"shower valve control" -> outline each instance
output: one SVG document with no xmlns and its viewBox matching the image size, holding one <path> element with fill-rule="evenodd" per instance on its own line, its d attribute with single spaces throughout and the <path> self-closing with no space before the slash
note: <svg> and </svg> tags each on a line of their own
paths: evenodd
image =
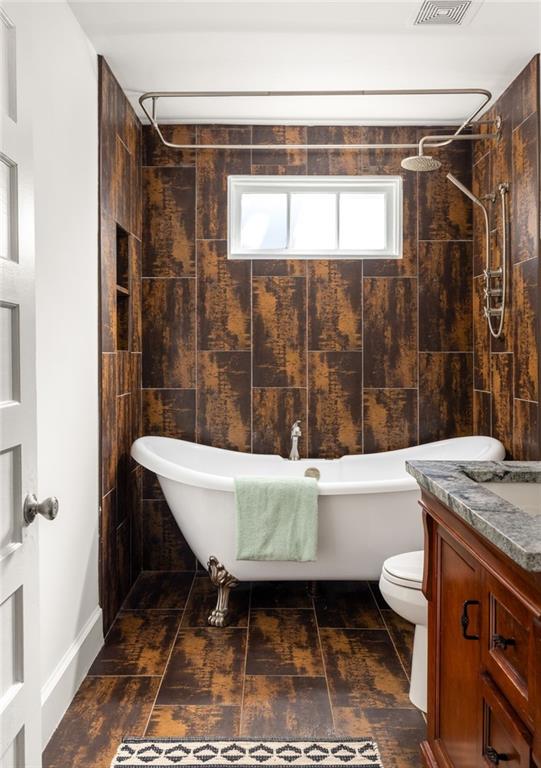
<svg viewBox="0 0 541 768">
<path fill-rule="evenodd" d="M 34 494 L 28 494 L 25 500 L 23 510 L 24 519 L 27 524 L 31 524 L 39 513 L 48 520 L 53 521 L 57 516 L 59 507 L 59 503 L 57 498 L 53 496 L 47 498 L 40 503 Z"/>
<path fill-rule="evenodd" d="M 501 277 L 503 275 L 503 271 L 501 267 L 497 268 L 499 269 L 492 270 L 486 269 L 483 270 L 483 274 L 486 279 L 493 278 Z"/>
</svg>

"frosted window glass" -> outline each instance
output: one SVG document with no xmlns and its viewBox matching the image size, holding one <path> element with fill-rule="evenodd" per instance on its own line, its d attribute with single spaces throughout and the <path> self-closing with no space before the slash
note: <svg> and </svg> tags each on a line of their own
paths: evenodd
<svg viewBox="0 0 541 768">
<path fill-rule="evenodd" d="M 378 258 L 402 258 L 402 212 L 403 200 L 402 179 L 398 176 L 348 176 L 254 175 L 254 176 L 228 176 L 228 259 L 253 259 L 258 256 L 265 259 Z"/>
<path fill-rule="evenodd" d="M 0 554 L 7 545 L 20 540 L 20 527 L 19 520 L 21 516 L 18 512 L 20 508 L 21 500 L 20 488 L 21 482 L 20 447 L 16 446 L 0 453 Z"/>
<path fill-rule="evenodd" d="M 11 168 L 0 157 L 0 258 L 7 259 L 12 259 L 11 246 L 11 222 L 12 218 L 11 209 Z"/>
<path fill-rule="evenodd" d="M 21 654 L 22 644 L 21 629 L 22 589 L 20 586 L 17 591 L 8 597 L 0 606 L 0 698 L 4 696 L 10 689 L 14 685 L 21 681 Z"/>
<path fill-rule="evenodd" d="M 340 195 L 340 224 L 339 247 L 345 250 L 382 250 L 386 248 L 386 211 L 385 194 L 344 193 Z"/>
<path fill-rule="evenodd" d="M 290 237 L 291 247 L 296 250 L 319 250 L 336 248 L 336 194 L 304 194 L 291 194 L 291 230 Z"/>
<path fill-rule="evenodd" d="M 13 741 L 7 746 L 0 758 L 0 768 L 20 768 L 21 765 L 24 765 L 24 748 L 23 729 L 21 729 Z"/>
<path fill-rule="evenodd" d="M 16 64 L 16 32 L 15 28 L 0 8 L 0 107 L 3 113 L 16 122 L 16 84 L 15 80 Z"/>
<path fill-rule="evenodd" d="M 18 363 L 19 359 L 18 350 L 18 325 L 17 308 L 0 302 L 0 403 L 16 400 L 18 396 Z"/>
<path fill-rule="evenodd" d="M 258 194 L 243 193 L 241 199 L 241 248 L 247 250 L 259 250 L 284 249 L 287 245 L 287 194 Z"/>
</svg>

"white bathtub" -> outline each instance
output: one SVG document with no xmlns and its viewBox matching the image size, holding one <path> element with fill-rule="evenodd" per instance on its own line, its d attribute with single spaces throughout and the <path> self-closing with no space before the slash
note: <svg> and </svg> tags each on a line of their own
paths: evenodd
<svg viewBox="0 0 541 768">
<path fill-rule="evenodd" d="M 390 555 L 423 548 L 423 536 L 418 487 L 414 480 L 405 470 L 405 459 L 496 460 L 504 458 L 504 449 L 500 442 L 489 437 L 474 436 L 453 439 L 386 453 L 346 456 L 336 460 L 308 459 L 292 462 L 278 456 L 238 453 L 163 437 L 141 437 L 132 445 L 132 455 L 139 464 L 156 473 L 168 504 L 185 538 L 200 562 L 206 565 L 212 555 L 238 580 L 356 580 L 379 579 L 382 563 Z M 315 563 L 237 561 L 235 552 L 236 530 L 234 476 L 302 476 L 308 467 L 316 467 L 320 470 L 318 554 Z"/>
</svg>

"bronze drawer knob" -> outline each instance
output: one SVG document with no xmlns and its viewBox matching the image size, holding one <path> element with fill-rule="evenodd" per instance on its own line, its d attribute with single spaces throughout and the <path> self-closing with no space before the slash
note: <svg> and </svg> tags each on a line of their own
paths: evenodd
<svg viewBox="0 0 541 768">
<path fill-rule="evenodd" d="M 494 634 L 492 638 L 492 643 L 494 648 L 501 649 L 505 651 L 508 646 L 515 646 L 516 642 L 514 638 L 506 638 L 499 634 Z"/>
<path fill-rule="evenodd" d="M 487 746 L 485 749 L 485 754 L 488 760 L 492 763 L 497 766 L 500 762 L 504 762 L 509 761 L 509 756 L 504 753 L 498 753 L 496 749 L 491 746 Z"/>
</svg>

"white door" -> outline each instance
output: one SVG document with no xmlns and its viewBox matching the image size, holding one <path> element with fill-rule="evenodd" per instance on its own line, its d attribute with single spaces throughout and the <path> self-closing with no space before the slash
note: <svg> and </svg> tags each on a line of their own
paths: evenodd
<svg viewBox="0 0 541 768">
<path fill-rule="evenodd" d="M 0 360 L 0 768 L 41 768 L 41 734 L 37 523 L 26 523 L 23 508 L 25 499 L 36 487 L 35 321 L 34 296 L 34 235 L 31 116 L 31 86 L 20 66 L 21 43 L 25 41 L 24 30 L 17 30 L 17 6 L 12 4 L 0 9 Z M 28 519 L 37 512 L 49 512 L 50 518 L 56 514 L 56 505 L 51 502 L 39 508 L 31 507 Z"/>
</svg>

